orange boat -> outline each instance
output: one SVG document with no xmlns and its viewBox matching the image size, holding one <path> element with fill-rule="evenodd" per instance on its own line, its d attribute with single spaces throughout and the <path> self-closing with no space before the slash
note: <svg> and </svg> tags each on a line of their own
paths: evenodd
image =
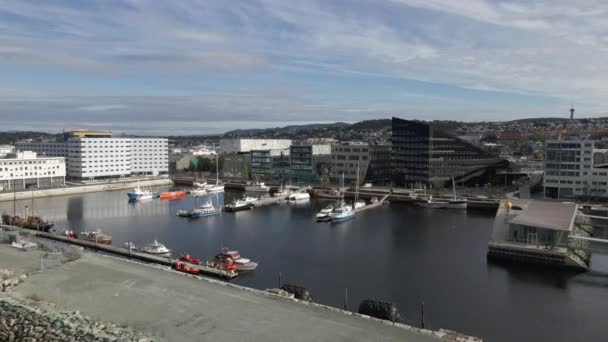
<svg viewBox="0 0 608 342">
<path fill-rule="evenodd" d="M 184 191 L 174 191 L 172 192 L 164 192 L 160 193 L 160 199 L 170 200 L 175 199 L 182 198 L 186 195 Z"/>
</svg>

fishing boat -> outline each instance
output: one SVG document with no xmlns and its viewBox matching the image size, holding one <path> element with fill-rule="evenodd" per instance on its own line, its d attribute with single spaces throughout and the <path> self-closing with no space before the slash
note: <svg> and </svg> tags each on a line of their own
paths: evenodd
<svg viewBox="0 0 608 342">
<path fill-rule="evenodd" d="M 266 186 L 263 182 L 255 182 L 246 186 L 245 187 L 245 191 L 252 192 L 269 192 L 270 188 L 271 187 Z"/>
<path fill-rule="evenodd" d="M 190 274 L 195 274 L 193 275 L 199 274 L 200 270 L 198 267 L 193 266 L 189 266 L 185 264 L 185 263 L 181 261 L 177 261 L 175 265 L 175 269 L 181 272 L 187 273 Z"/>
<path fill-rule="evenodd" d="M 49 232 L 51 228 L 55 225 L 43 219 L 39 216 L 28 216 L 28 206 L 26 206 L 25 209 L 26 218 L 25 219 L 18 216 L 11 216 L 6 213 L 2 215 L 2 220 L 3 224 L 7 225 L 11 225 L 23 228 L 45 232 Z"/>
<path fill-rule="evenodd" d="M 236 271 L 252 271 L 256 269 L 259 263 L 254 262 L 249 259 L 241 257 L 238 251 L 231 251 L 226 248 L 224 248 L 214 257 L 214 261 L 221 264 L 228 264 L 230 259 L 233 261 L 236 267 Z"/>
<path fill-rule="evenodd" d="M 342 198 L 340 202 L 339 206 L 335 207 L 333 211 L 329 214 L 332 222 L 340 222 L 348 220 L 354 218 L 355 212 L 351 205 L 347 205 L 344 201 L 344 192 L 342 192 Z M 342 188 L 344 188 L 344 174 L 342 174 Z"/>
<path fill-rule="evenodd" d="M 449 202 L 447 201 L 433 200 L 433 196 L 429 196 L 426 200 L 422 200 L 415 202 L 418 206 L 426 208 L 441 209 L 448 208 L 448 206 Z"/>
<path fill-rule="evenodd" d="M 173 191 L 171 192 L 164 192 L 160 193 L 160 196 L 159 196 L 161 200 L 170 200 L 179 199 L 185 197 L 185 192 L 183 191 Z"/>
<path fill-rule="evenodd" d="M 448 200 L 448 204 L 447 208 L 450 209 L 466 209 L 467 207 L 467 199 L 465 198 L 457 198 L 456 193 L 454 177 L 452 175 L 452 178 L 453 198 Z"/>
<path fill-rule="evenodd" d="M 193 209 L 189 217 L 192 218 L 196 218 L 209 216 L 216 215 L 220 214 L 221 211 L 219 207 L 216 209 L 213 205 L 212 201 L 210 200 L 201 206 L 201 207 Z"/>
<path fill-rule="evenodd" d="M 206 191 L 211 193 L 215 193 L 224 192 L 225 186 L 219 182 L 219 158 L 220 157 L 216 156 L 216 183 L 213 185 L 207 185 L 206 187 Z"/>
<path fill-rule="evenodd" d="M 306 189 L 300 189 L 297 191 L 289 195 L 289 200 L 299 201 L 300 200 L 306 200 L 310 199 L 310 196 Z"/>
<path fill-rule="evenodd" d="M 100 229 L 97 229 L 97 230 L 86 232 L 81 233 L 80 236 L 82 240 L 94 242 L 98 244 L 101 244 L 110 245 L 112 241 L 112 237 L 108 235 L 103 233 Z"/>
<path fill-rule="evenodd" d="M 138 186 L 137 187 L 127 194 L 130 201 L 138 201 L 156 198 L 159 197 L 159 193 L 154 191 L 149 190 L 145 190 Z"/>
<path fill-rule="evenodd" d="M 141 251 L 145 253 L 157 256 L 163 256 L 167 257 L 170 256 L 171 250 L 166 247 L 162 244 L 160 243 L 156 240 L 155 239 L 152 243 L 144 245 L 144 246 Z"/>
<path fill-rule="evenodd" d="M 198 264 L 202 261 L 199 258 L 193 257 L 189 254 L 185 254 L 185 255 L 180 256 L 178 260 L 184 262 L 186 262 L 194 264 Z"/>
<path fill-rule="evenodd" d="M 235 200 L 233 203 L 229 204 L 224 207 L 224 210 L 230 212 L 234 212 L 251 209 L 252 203 L 250 203 L 244 200 Z"/>
</svg>

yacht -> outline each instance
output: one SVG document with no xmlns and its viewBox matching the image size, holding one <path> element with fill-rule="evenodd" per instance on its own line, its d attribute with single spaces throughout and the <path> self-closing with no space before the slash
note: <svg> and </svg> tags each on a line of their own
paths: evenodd
<svg viewBox="0 0 608 342">
<path fill-rule="evenodd" d="M 288 187 L 284 187 L 282 184 L 280 188 L 277 192 L 274 193 L 274 197 L 276 197 L 289 198 L 292 193 L 293 195 L 293 191 Z"/>
<path fill-rule="evenodd" d="M 245 186 L 245 191 L 252 192 L 269 192 L 270 188 L 271 187 L 266 186 L 263 182 L 255 182 L 255 183 Z"/>
<path fill-rule="evenodd" d="M 296 192 L 289 195 L 289 200 L 296 200 L 294 201 L 302 200 L 306 200 L 310 199 L 310 196 L 308 192 L 304 189 L 301 189 Z"/>
<path fill-rule="evenodd" d="M 132 191 L 127 194 L 130 201 L 135 201 L 150 199 L 155 198 L 159 196 L 159 194 L 160 193 L 149 190 L 145 190 L 138 186 Z"/>
<path fill-rule="evenodd" d="M 249 196 L 244 196 L 243 201 L 249 204 L 255 204 L 258 200 L 258 198 Z"/>
<path fill-rule="evenodd" d="M 354 202 L 354 208 L 355 210 L 358 209 L 362 208 L 366 206 L 366 202 L 363 200 L 358 200 Z"/>
<path fill-rule="evenodd" d="M 343 190 L 341 194 L 341 199 L 340 203 L 329 215 L 332 222 L 340 222 L 348 220 L 354 218 L 355 212 L 352 207 L 353 206 L 347 205 L 344 201 L 344 190 Z M 344 174 L 343 172 L 342 177 L 342 189 L 344 189 Z"/>
<path fill-rule="evenodd" d="M 170 256 L 171 250 L 166 247 L 162 244 L 160 243 L 156 240 L 155 239 L 152 243 L 144 245 L 144 246 L 141 251 L 148 254 L 159 256 L 163 256 L 167 257 Z"/>
<path fill-rule="evenodd" d="M 207 190 L 204 188 L 198 188 L 198 187 L 191 190 L 190 189 L 190 194 L 194 196 L 203 196 L 207 194 Z"/>
</svg>

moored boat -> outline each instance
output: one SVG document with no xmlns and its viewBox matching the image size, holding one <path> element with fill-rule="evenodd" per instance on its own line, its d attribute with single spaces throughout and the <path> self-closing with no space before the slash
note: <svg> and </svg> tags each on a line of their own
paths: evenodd
<svg viewBox="0 0 608 342">
<path fill-rule="evenodd" d="M 252 271 L 256 269 L 259 263 L 254 262 L 249 259 L 241 257 L 238 251 L 231 251 L 224 247 L 214 258 L 215 262 L 226 265 L 227 265 L 231 259 L 235 266 L 235 270 L 243 272 L 246 271 Z"/>
<path fill-rule="evenodd" d="M 171 192 L 164 192 L 160 193 L 160 196 L 159 196 L 161 200 L 169 200 L 182 198 L 185 196 L 185 192 L 183 191 L 173 191 Z"/>
<path fill-rule="evenodd" d="M 148 254 L 159 256 L 169 256 L 171 252 L 171 250 L 166 247 L 162 244 L 160 243 L 156 240 L 155 239 L 152 243 L 144 245 L 144 246 L 141 251 Z"/>
<path fill-rule="evenodd" d="M 447 208 L 452 209 L 466 209 L 467 207 L 467 199 L 465 198 L 458 198 L 456 195 L 455 181 L 453 175 L 452 178 L 453 198 L 448 200 L 448 204 Z"/>
<path fill-rule="evenodd" d="M 193 266 L 189 266 L 185 264 L 185 263 L 181 261 L 177 261 L 175 265 L 175 269 L 182 272 L 195 275 L 200 273 L 200 269 L 197 267 Z"/>
<path fill-rule="evenodd" d="M 355 215 L 355 211 L 353 209 L 351 205 L 347 205 L 345 202 L 341 202 L 339 206 L 335 208 L 334 208 L 333 212 L 329 214 L 330 217 L 332 222 L 340 222 L 352 219 Z"/>
<path fill-rule="evenodd" d="M 330 221 L 331 219 L 330 215 L 333 211 L 334 210 L 333 206 L 329 205 L 327 206 L 319 211 L 320 212 L 316 214 L 316 217 L 317 221 Z"/>
<path fill-rule="evenodd" d="M 245 187 L 245 191 L 252 192 L 269 192 L 270 188 L 271 187 L 266 186 L 263 182 L 255 182 L 246 186 Z"/>
<path fill-rule="evenodd" d="M 137 186 L 137 187 L 133 189 L 133 191 L 127 193 L 128 197 L 130 201 L 137 201 L 155 198 L 159 196 L 159 193 L 154 191 L 142 189 L 141 187 Z"/>
<path fill-rule="evenodd" d="M 308 192 L 304 189 L 301 189 L 296 192 L 289 195 L 289 200 L 296 200 L 294 201 L 302 200 L 306 200 L 310 199 L 310 196 Z"/>
<path fill-rule="evenodd" d="M 99 229 L 96 230 L 82 233 L 80 235 L 82 240 L 88 241 L 95 242 L 99 244 L 103 244 L 110 245 L 112 241 L 112 237 L 104 233 Z"/>
<path fill-rule="evenodd" d="M 418 206 L 426 208 L 441 209 L 447 208 L 449 203 L 448 201 L 433 200 L 433 196 L 429 196 L 428 199 L 415 202 Z"/>
<path fill-rule="evenodd" d="M 189 254 L 185 254 L 181 256 L 180 256 L 178 260 L 184 262 L 186 262 L 194 264 L 198 264 L 202 261 L 199 258 L 193 257 Z"/>
<path fill-rule="evenodd" d="M 235 200 L 233 203 L 229 204 L 224 207 L 224 210 L 229 212 L 233 212 L 251 209 L 252 203 L 250 203 L 244 200 Z"/>
</svg>

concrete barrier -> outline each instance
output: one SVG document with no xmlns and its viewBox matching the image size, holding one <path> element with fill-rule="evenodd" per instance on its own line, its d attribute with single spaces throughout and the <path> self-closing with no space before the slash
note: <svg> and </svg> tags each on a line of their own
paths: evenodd
<svg viewBox="0 0 608 342">
<path fill-rule="evenodd" d="M 165 178 L 167 179 L 157 179 L 134 181 L 115 183 L 109 183 L 90 185 L 68 187 L 36 190 L 30 191 L 8 192 L 0 194 L 0 201 L 12 201 L 13 199 L 20 200 L 26 199 L 48 197 L 69 195 L 105 191 L 131 189 L 137 186 L 153 186 L 174 185 L 171 179 Z"/>
</svg>

